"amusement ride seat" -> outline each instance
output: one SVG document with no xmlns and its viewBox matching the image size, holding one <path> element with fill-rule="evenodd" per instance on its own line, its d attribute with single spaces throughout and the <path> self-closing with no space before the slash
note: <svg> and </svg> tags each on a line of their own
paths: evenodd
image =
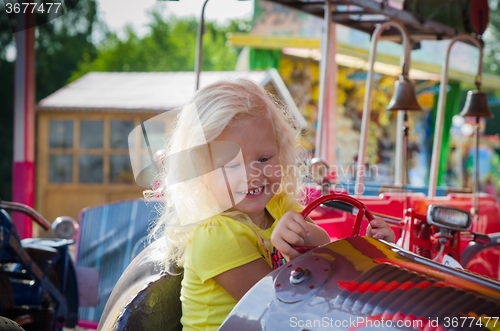
<svg viewBox="0 0 500 331">
<path fill-rule="evenodd" d="M 132 261 L 118 281 L 106 305 L 97 330 L 128 331 L 157 330 L 182 331 L 182 326 L 180 322 L 182 314 L 180 295 L 182 276 L 182 270 L 175 270 L 175 276 L 165 272 L 154 257 L 155 253 L 162 249 L 165 244 L 165 239 L 160 239 L 147 247 Z"/>
</svg>

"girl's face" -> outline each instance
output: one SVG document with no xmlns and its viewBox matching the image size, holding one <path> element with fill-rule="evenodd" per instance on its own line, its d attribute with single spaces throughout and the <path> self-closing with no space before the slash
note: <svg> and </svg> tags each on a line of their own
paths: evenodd
<svg viewBox="0 0 500 331">
<path fill-rule="evenodd" d="M 281 169 L 279 159 L 279 152 L 272 123 L 266 115 L 258 116 L 250 116 L 237 120 L 228 125 L 215 140 L 233 142 L 240 145 L 242 157 L 236 158 L 224 167 L 228 183 L 236 205 L 229 210 L 242 212 L 248 215 L 252 220 L 261 218 L 266 206 L 280 186 L 281 178 Z M 227 192 L 228 186 L 225 182 L 209 182 L 210 189 L 216 197 L 217 192 Z M 246 176 L 241 176 L 242 172 L 240 167 L 245 167 Z"/>
</svg>

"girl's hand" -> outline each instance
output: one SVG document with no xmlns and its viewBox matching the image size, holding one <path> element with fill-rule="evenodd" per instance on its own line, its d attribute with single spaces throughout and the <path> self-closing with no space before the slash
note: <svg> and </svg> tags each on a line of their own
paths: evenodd
<svg viewBox="0 0 500 331">
<path fill-rule="evenodd" d="M 271 241 L 275 248 L 281 252 L 288 261 L 300 255 L 301 254 L 294 249 L 289 245 L 304 246 L 306 242 L 306 238 L 310 236 L 309 230 L 310 224 L 298 213 L 294 211 L 287 211 L 278 222 L 271 235 Z"/>
<path fill-rule="evenodd" d="M 377 219 L 372 220 L 368 226 L 366 232 L 367 237 L 372 237 L 377 239 L 381 239 L 389 242 L 394 243 L 395 239 L 395 235 L 394 232 L 383 219 L 379 218 L 375 218 Z"/>
<path fill-rule="evenodd" d="M 317 225 L 308 217 L 305 219 L 298 213 L 294 211 L 289 211 L 283 215 L 274 229 L 271 237 L 271 241 L 275 248 L 280 251 L 287 260 L 287 261 L 300 255 L 300 253 L 291 247 L 291 245 L 300 246 L 319 246 L 330 242 L 330 238 L 326 231 Z"/>
</svg>

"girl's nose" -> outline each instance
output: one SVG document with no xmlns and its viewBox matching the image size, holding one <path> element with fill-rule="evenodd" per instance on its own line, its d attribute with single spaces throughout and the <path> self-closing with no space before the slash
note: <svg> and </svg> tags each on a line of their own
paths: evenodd
<svg viewBox="0 0 500 331">
<path fill-rule="evenodd" d="M 260 178 L 262 174 L 262 171 L 260 167 L 258 162 L 254 162 L 247 165 L 246 164 L 247 182 Z"/>
</svg>

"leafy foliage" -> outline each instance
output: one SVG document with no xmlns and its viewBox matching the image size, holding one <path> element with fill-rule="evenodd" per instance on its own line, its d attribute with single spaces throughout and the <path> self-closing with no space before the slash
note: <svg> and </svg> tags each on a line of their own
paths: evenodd
<svg viewBox="0 0 500 331">
<path fill-rule="evenodd" d="M 97 30 L 106 33 L 107 29 L 106 25 L 97 18 L 97 4 L 95 0 L 80 0 L 77 6 L 64 15 L 50 22 L 41 25 L 37 28 L 38 32 L 36 43 L 36 95 L 37 101 L 47 96 L 66 85 L 73 71 L 77 69 L 77 64 L 83 60 L 83 54 L 90 58 L 95 58 L 97 54 L 96 48 L 92 41 L 92 34 Z"/>
<path fill-rule="evenodd" d="M 125 38 L 121 39 L 114 33 L 110 33 L 106 25 L 98 17 L 98 6 L 96 0 L 80 0 L 77 6 L 66 14 L 50 22 L 44 22 L 36 28 L 36 98 L 37 102 L 74 80 L 91 71 L 183 71 L 194 70 L 196 38 L 198 24 L 196 18 L 180 18 L 170 17 L 166 19 L 157 11 L 151 12 L 150 33 L 141 38 L 136 33 L 131 26 L 125 29 Z M 0 77 L 2 78 L 0 92 L 0 114 L 3 118 L 0 122 L 0 155 L 4 156 L 0 160 L 0 199 L 11 199 L 11 181 L 13 126 L 14 63 L 7 61 L 7 50 L 14 45 L 14 37 L 5 11 L 0 11 Z M 223 26 L 213 22 L 207 22 L 204 38 L 203 70 L 233 70 L 237 59 L 238 50 L 226 46 L 226 33 L 248 31 L 249 21 L 235 20 Z M 97 48 L 95 40 L 96 32 L 105 38 Z"/>
<path fill-rule="evenodd" d="M 485 56 L 484 60 L 485 64 L 485 71 L 492 74 L 500 74 L 500 8 L 500 0 L 489 0 L 490 14 L 490 18 L 489 25 L 486 31 L 491 35 L 485 38 Z"/>
<path fill-rule="evenodd" d="M 110 34 L 108 39 L 100 47 L 96 58 L 86 55 L 71 79 L 74 80 L 91 71 L 123 71 L 140 72 L 163 71 L 194 71 L 196 40 L 198 25 L 196 18 L 192 17 L 184 18 L 177 18 L 172 16 L 165 18 L 157 10 L 150 13 L 151 20 L 149 24 L 150 32 L 142 38 L 138 36 L 132 27 L 128 26 L 125 30 L 125 38 L 121 39 L 114 33 Z M 203 56 L 202 71 L 223 71 L 234 70 L 239 50 L 226 46 L 226 33 L 231 32 L 239 32 L 246 29 L 247 25 L 244 21 L 235 20 L 226 25 L 220 25 L 214 22 L 206 22 L 203 43 Z"/>
<path fill-rule="evenodd" d="M 66 14 L 50 22 L 37 22 L 42 24 L 36 28 L 36 98 L 37 102 L 67 84 L 69 78 L 84 54 L 89 58 L 95 58 L 97 51 L 92 42 L 92 34 L 98 28 L 105 34 L 107 29 L 105 25 L 97 19 L 97 4 L 95 0 L 80 0 L 77 6 Z M 0 167 L 0 199 L 10 200 L 11 196 L 12 146 L 13 140 L 14 84 L 14 63 L 7 61 L 7 50 L 14 45 L 14 38 L 7 15 L 0 5 L 0 75 L 1 79 L 0 98 L 0 115 L 2 119 L 0 123 Z"/>
</svg>

